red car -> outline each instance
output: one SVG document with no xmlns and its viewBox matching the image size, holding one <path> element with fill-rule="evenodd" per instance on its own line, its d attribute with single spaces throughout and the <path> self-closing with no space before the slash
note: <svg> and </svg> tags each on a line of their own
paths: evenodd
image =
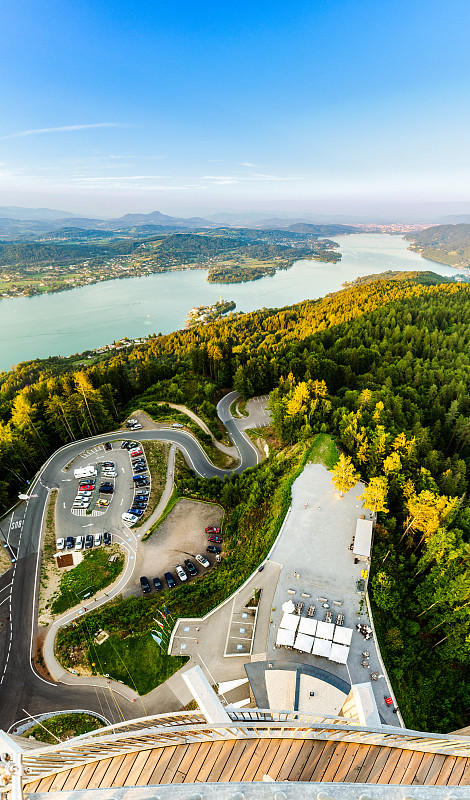
<svg viewBox="0 0 470 800">
<path fill-rule="evenodd" d="M 95 487 L 94 484 L 80 484 L 79 487 L 79 491 L 93 491 Z"/>
<path fill-rule="evenodd" d="M 210 542 L 217 543 L 222 543 L 222 537 L 220 536 L 215 535 L 210 535 L 208 538 L 209 543 Z"/>
<path fill-rule="evenodd" d="M 206 527 L 205 532 L 209 534 L 220 534 L 221 530 L 220 527 L 208 526 L 210 527 Z"/>
</svg>

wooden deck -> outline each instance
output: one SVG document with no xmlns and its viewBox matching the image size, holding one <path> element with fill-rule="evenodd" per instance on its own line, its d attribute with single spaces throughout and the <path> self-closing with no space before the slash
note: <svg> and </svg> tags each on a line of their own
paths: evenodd
<svg viewBox="0 0 470 800">
<path fill-rule="evenodd" d="M 275 780 L 385 784 L 464 786 L 470 784 L 470 758 L 424 753 L 412 750 L 371 745 L 361 745 L 336 741 L 274 738 L 270 739 L 254 738 L 225 741 L 193 743 L 139 750 L 123 755 L 116 755 L 59 772 L 26 785 L 25 790 L 31 792 L 127 787 L 177 783 L 260 781 L 266 773 Z"/>
</svg>

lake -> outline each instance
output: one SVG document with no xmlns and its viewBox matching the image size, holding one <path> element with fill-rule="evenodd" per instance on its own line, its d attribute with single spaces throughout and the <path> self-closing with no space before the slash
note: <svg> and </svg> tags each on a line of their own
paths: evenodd
<svg viewBox="0 0 470 800">
<path fill-rule="evenodd" d="M 357 277 L 389 270 L 431 270 L 442 275 L 454 276 L 457 270 L 427 260 L 407 249 L 407 242 L 398 236 L 379 234 L 356 234 L 333 237 L 339 244 L 343 259 L 336 264 L 305 260 L 297 261 L 291 269 L 251 282 L 232 284 L 214 284 L 206 282 L 207 270 L 183 270 L 130 279 L 112 280 L 64 292 L 33 297 L 0 300 L 0 370 L 8 370 L 20 361 L 60 354 L 65 356 L 102 346 L 125 337 L 135 338 L 155 332 L 167 333 L 182 327 L 188 310 L 192 307 L 213 303 L 221 297 L 237 302 L 237 310 L 247 312 L 263 307 L 279 307 L 318 297 L 340 289 L 343 282 L 353 280 Z"/>
</svg>

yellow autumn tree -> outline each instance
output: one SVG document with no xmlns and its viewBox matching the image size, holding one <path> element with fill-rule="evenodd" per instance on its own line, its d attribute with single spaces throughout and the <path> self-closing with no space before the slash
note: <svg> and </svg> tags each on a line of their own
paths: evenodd
<svg viewBox="0 0 470 800">
<path fill-rule="evenodd" d="M 356 484 L 360 477 L 356 471 L 353 463 L 350 457 L 346 456 L 342 453 L 339 457 L 337 464 L 331 472 L 332 476 L 332 482 L 335 488 L 340 492 L 340 496 L 342 497 L 344 493 L 349 491 Z"/>
</svg>

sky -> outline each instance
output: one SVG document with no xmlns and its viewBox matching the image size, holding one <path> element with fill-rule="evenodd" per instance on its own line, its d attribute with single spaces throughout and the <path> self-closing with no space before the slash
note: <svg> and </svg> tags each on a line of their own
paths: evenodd
<svg viewBox="0 0 470 800">
<path fill-rule="evenodd" d="M 466 0 L 321 0 L 203 2 L 147 0 L 16 0 L 3 6 L 0 33 L 0 205 L 42 206 L 104 217 L 130 212 L 254 209 L 310 214 L 362 214 L 374 210 L 470 210 L 470 60 L 468 56 L 470 6 Z"/>
</svg>

